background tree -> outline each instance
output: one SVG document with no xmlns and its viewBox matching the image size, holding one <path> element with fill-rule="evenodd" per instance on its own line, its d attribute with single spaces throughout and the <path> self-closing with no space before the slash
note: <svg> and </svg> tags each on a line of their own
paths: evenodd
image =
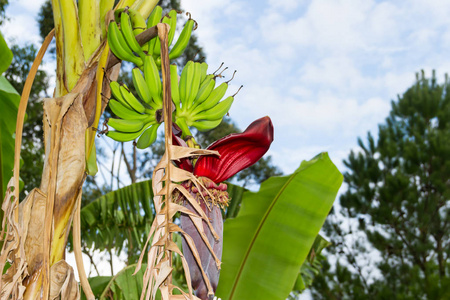
<svg viewBox="0 0 450 300">
<path fill-rule="evenodd" d="M 0 25 L 2 25 L 4 20 L 5 20 L 5 10 L 7 6 L 9 3 L 9 1 L 7 0 L 0 0 Z"/>
<path fill-rule="evenodd" d="M 331 252 L 336 255 L 337 262 L 334 266 L 328 262 L 324 271 L 314 283 L 313 293 L 314 299 L 450 299 L 450 236 L 449 229 L 450 223 L 450 88 L 446 77 L 445 84 L 437 84 L 434 72 L 431 79 L 426 78 L 423 73 L 416 83 L 394 102 L 389 116 L 384 124 L 380 125 L 377 141 L 369 132 L 366 143 L 359 139 L 360 152 L 351 152 L 345 163 L 349 170 L 344 176 L 348 189 L 340 198 L 341 214 L 346 219 L 340 220 L 334 215 L 327 223 L 326 231 L 332 238 Z M 375 249 L 381 257 L 376 263 L 366 263 L 373 255 Z"/>
</svg>

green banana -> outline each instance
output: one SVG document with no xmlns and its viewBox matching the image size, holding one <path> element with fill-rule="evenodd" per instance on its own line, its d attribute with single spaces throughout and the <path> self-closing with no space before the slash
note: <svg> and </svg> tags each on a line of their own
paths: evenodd
<svg viewBox="0 0 450 300">
<path fill-rule="evenodd" d="M 206 77 L 206 78 L 202 83 L 197 94 L 197 96 L 194 102 L 194 105 L 190 108 L 191 112 L 193 110 L 199 105 L 204 102 L 214 89 L 215 85 L 215 80 L 211 77 Z"/>
<path fill-rule="evenodd" d="M 162 106 L 162 101 L 161 92 L 162 90 L 161 81 L 158 69 L 152 56 L 148 56 L 145 57 L 143 69 L 144 69 L 144 77 L 154 102 L 158 105 L 160 109 Z"/>
<path fill-rule="evenodd" d="M 187 94 L 187 111 L 192 106 L 195 99 L 199 90 L 200 81 L 201 77 L 201 72 L 202 72 L 200 63 L 194 63 L 194 72 L 192 81 L 191 86 L 189 90 L 189 94 Z"/>
<path fill-rule="evenodd" d="M 136 39 L 134 35 L 133 30 L 130 19 L 130 17 L 126 11 L 121 12 L 121 18 L 120 27 L 126 42 L 131 49 L 140 56 L 142 60 L 144 60 L 145 54 Z"/>
<path fill-rule="evenodd" d="M 130 108 L 126 107 L 119 102 L 113 99 L 111 99 L 108 104 L 112 112 L 118 117 L 122 119 L 132 119 L 136 120 L 140 119 L 144 119 L 148 117 L 148 115 L 144 114 L 140 114 L 138 113 L 134 110 Z"/>
<path fill-rule="evenodd" d="M 200 131 L 207 131 L 212 129 L 216 127 L 222 122 L 222 118 L 215 120 L 211 120 L 199 121 L 193 122 L 191 126 L 195 127 L 196 128 Z"/>
<path fill-rule="evenodd" d="M 133 109 L 125 100 L 122 95 L 120 89 L 120 85 L 118 82 L 114 81 L 113 80 L 110 84 L 111 90 L 113 97 L 125 107 L 129 109 Z"/>
<path fill-rule="evenodd" d="M 157 25 L 159 22 L 161 18 L 162 13 L 162 9 L 160 6 L 156 6 L 153 10 L 149 17 L 147 21 L 147 28 L 150 28 Z M 148 53 L 148 55 L 153 55 L 154 47 L 155 49 L 155 44 L 158 39 L 158 37 L 156 37 L 152 39 L 145 45 Z"/>
<path fill-rule="evenodd" d="M 154 104 L 149 89 L 145 80 L 139 68 L 134 68 L 132 71 L 132 76 L 133 84 L 140 98 L 146 103 L 152 106 L 153 108 Z"/>
<path fill-rule="evenodd" d="M 207 73 L 208 65 L 204 62 L 202 63 L 201 64 L 201 77 L 200 81 L 202 84 L 207 77 Z M 214 76 L 213 74 L 209 74 L 212 75 L 209 77 L 213 78 Z"/>
<path fill-rule="evenodd" d="M 146 22 L 142 15 L 136 10 L 131 8 L 128 8 L 128 12 L 130 17 L 131 25 L 133 29 L 133 32 L 134 36 L 135 36 L 143 32 L 146 28 Z"/>
<path fill-rule="evenodd" d="M 144 149 L 148 147 L 155 142 L 155 141 L 157 137 L 157 131 L 159 127 L 160 123 L 158 123 L 151 126 L 143 132 L 143 133 L 139 138 L 137 142 L 137 148 L 142 149 Z"/>
<path fill-rule="evenodd" d="M 169 54 L 169 59 L 174 59 L 179 57 L 183 52 L 187 46 L 189 42 L 191 36 L 195 21 L 193 19 L 189 19 L 185 25 L 177 41 L 170 51 Z"/>
<path fill-rule="evenodd" d="M 208 110 L 209 109 L 215 106 L 222 98 L 225 94 L 227 90 L 228 86 L 227 82 L 224 82 L 221 84 L 212 91 L 208 97 L 193 110 L 191 115 L 195 115 L 194 116 L 202 111 Z"/>
<path fill-rule="evenodd" d="M 143 128 L 136 132 L 127 132 L 113 131 L 109 131 L 105 134 L 109 137 L 117 141 L 122 142 L 126 142 L 131 141 L 135 139 L 141 135 L 143 131 L 153 124 L 154 123 L 146 123 Z"/>
<path fill-rule="evenodd" d="M 178 73 L 178 69 L 176 64 L 172 64 L 171 66 L 170 64 L 170 69 L 171 89 L 171 94 L 173 103 L 174 103 L 177 110 L 180 108 L 180 99 L 179 90 Z"/>
<path fill-rule="evenodd" d="M 142 66 L 142 60 L 134 55 L 133 51 L 128 45 L 124 37 L 118 27 L 116 22 L 110 22 L 108 29 L 108 38 L 107 36 L 109 47 L 110 45 L 111 50 L 114 54 L 118 58 L 122 60 L 129 61 L 133 63 L 138 66 Z"/>
<path fill-rule="evenodd" d="M 176 10 L 172 9 L 168 14 L 170 21 L 168 24 L 170 25 L 170 29 L 168 35 L 168 46 L 170 46 L 172 44 L 174 36 L 175 36 L 177 20 L 177 16 L 178 12 Z"/>
<path fill-rule="evenodd" d="M 189 97 L 193 79 L 194 75 L 194 64 L 192 61 L 188 61 L 183 69 L 182 74 L 181 72 L 179 88 L 180 99 L 182 103 L 182 109 L 183 111 L 187 110 L 188 104 L 188 97 Z"/>
<path fill-rule="evenodd" d="M 140 113 L 144 113 L 145 112 L 145 108 L 139 101 L 129 90 L 126 86 L 127 85 L 121 85 L 120 88 L 121 93 L 126 102 L 136 111 Z"/>
<path fill-rule="evenodd" d="M 192 117 L 193 121 L 202 120 L 215 120 L 223 117 L 229 110 L 234 100 L 234 96 L 229 96 L 224 100 L 220 102 L 212 108 L 208 110 L 200 112 L 201 113 L 196 114 Z"/>
<path fill-rule="evenodd" d="M 142 129 L 144 125 L 144 120 L 138 120 L 130 119 L 132 120 L 122 119 L 118 119 L 110 118 L 107 124 L 115 129 L 115 130 L 123 132 L 134 132 L 138 131 Z"/>
</svg>

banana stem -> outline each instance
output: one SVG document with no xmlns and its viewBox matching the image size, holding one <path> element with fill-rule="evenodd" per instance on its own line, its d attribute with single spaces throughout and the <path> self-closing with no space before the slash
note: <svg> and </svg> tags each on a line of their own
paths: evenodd
<svg viewBox="0 0 450 300">
<path fill-rule="evenodd" d="M 87 138 L 86 149 L 86 160 L 90 157 L 94 142 L 95 142 L 95 135 L 99 122 L 102 110 L 101 111 L 102 90 L 104 75 L 104 70 L 106 65 L 109 52 L 109 47 L 107 43 L 104 49 L 99 60 L 96 75 L 97 88 L 96 95 L 96 108 L 94 121 L 92 127 L 87 129 L 86 134 Z"/>
</svg>

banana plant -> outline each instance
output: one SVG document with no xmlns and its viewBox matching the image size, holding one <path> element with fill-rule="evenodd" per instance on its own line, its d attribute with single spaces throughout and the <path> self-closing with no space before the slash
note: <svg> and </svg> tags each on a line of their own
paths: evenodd
<svg viewBox="0 0 450 300">
<path fill-rule="evenodd" d="M 17 121 L 14 166 L 14 176 L 7 188 L 5 200 L 9 205 L 5 214 L 6 230 L 5 240 L 0 258 L 0 266 L 5 266 L 7 261 L 12 262 L 11 266 L 0 280 L 2 299 L 14 298 L 34 299 L 42 295 L 43 299 L 54 298 L 59 296 L 64 299 L 78 299 L 78 285 L 74 279 L 72 267 L 63 260 L 68 235 L 73 219 L 74 223 L 74 238 L 79 240 L 79 211 L 81 195 L 81 187 L 86 177 L 86 172 L 91 173 L 95 172 L 95 157 L 94 140 L 100 116 L 105 107 L 110 94 L 109 81 L 117 78 L 120 66 L 119 59 L 112 54 L 106 36 L 107 25 L 114 17 L 113 10 L 130 7 L 146 19 L 158 1 L 136 0 L 122 0 L 114 7 L 114 0 L 101 0 L 95 1 L 53 0 L 52 4 L 55 28 L 45 40 L 28 77 L 20 102 Z M 27 87 L 31 87 L 34 76 L 32 72 L 37 68 L 54 34 L 56 43 L 56 86 L 53 98 L 44 99 L 44 122 L 45 158 L 40 187 L 33 189 L 19 205 L 19 161 L 21 133 L 27 102 Z M 81 254 L 78 249 L 77 263 L 83 288 L 90 299 L 94 299 L 82 267 Z"/>
</svg>

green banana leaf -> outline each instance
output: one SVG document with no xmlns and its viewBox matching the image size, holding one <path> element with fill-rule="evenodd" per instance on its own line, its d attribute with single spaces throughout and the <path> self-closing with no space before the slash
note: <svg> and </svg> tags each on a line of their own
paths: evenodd
<svg viewBox="0 0 450 300">
<path fill-rule="evenodd" d="M 8 68 L 12 61 L 13 55 L 12 51 L 9 48 L 1 33 L 0 34 L 0 74 L 3 74 Z"/>
<path fill-rule="evenodd" d="M 146 264 L 142 265 L 140 270 L 134 276 L 133 274 L 136 268 L 136 264 L 133 264 L 124 268 L 116 275 L 110 280 L 101 294 L 98 299 L 102 300 L 105 299 L 110 299 L 131 300 L 140 299 L 140 297 L 143 285 L 143 276 L 146 268 Z"/>
<path fill-rule="evenodd" d="M 153 206 L 152 202 L 153 194 L 151 185 L 151 181 L 138 182 L 107 194 L 95 200 L 82 208 L 80 214 L 82 237 L 82 244 L 85 248 L 89 248 L 93 247 L 98 250 L 102 251 L 106 249 L 115 249 L 118 255 L 126 244 L 128 255 L 135 257 L 131 261 L 137 258 L 145 242 L 153 220 Z"/>
<path fill-rule="evenodd" d="M 94 277 L 88 278 L 89 284 L 96 299 L 100 299 L 99 298 L 102 293 L 106 288 L 112 278 L 112 276 L 98 276 Z M 81 290 L 81 300 L 87 300 L 87 299 L 82 289 Z"/>
<path fill-rule="evenodd" d="M 7 184 L 13 174 L 14 158 L 14 135 L 16 127 L 16 123 L 19 101 L 20 103 L 20 96 L 17 92 L 4 76 L 0 76 L 0 109 L 1 113 L 0 124 L 0 191 L 1 201 L 3 201 L 6 190 Z M 9 66 L 12 60 L 12 52 L 8 47 L 1 34 L 0 35 L 0 74 L 2 74 Z M 0 218 L 3 214 L 3 211 L 0 212 Z"/>
<path fill-rule="evenodd" d="M 300 269 L 300 272 L 294 285 L 293 294 L 298 295 L 311 286 L 314 280 L 315 276 L 319 274 L 319 273 L 322 268 L 322 262 L 325 258 L 321 253 L 323 249 L 331 245 L 332 244 L 320 235 L 317 235 L 308 255 L 307 258 L 302 265 Z"/>
<path fill-rule="evenodd" d="M 304 161 L 292 175 L 288 176 L 271 178 L 264 182 L 258 193 L 250 192 L 245 193 L 240 212 L 236 218 L 227 220 L 224 226 L 224 245 L 222 269 L 216 296 L 223 300 L 236 299 L 284 300 L 288 297 L 293 288 L 298 276 L 300 268 L 305 260 L 324 221 L 330 210 L 343 179 L 342 175 L 330 160 L 327 153 L 321 153 L 310 161 Z"/>
</svg>

